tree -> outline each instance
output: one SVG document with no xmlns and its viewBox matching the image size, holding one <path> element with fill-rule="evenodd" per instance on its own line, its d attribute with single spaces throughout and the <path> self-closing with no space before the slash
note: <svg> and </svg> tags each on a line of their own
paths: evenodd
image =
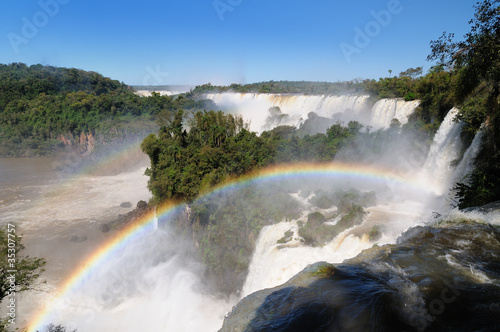
<svg viewBox="0 0 500 332">
<path fill-rule="evenodd" d="M 10 228 L 0 227 L 0 252 L 3 253 L 0 257 L 0 301 L 11 294 L 11 292 L 20 292 L 35 289 L 38 284 L 37 280 L 44 271 L 43 267 L 46 263 L 44 259 L 40 258 L 33 258 L 28 256 L 24 257 L 20 256 L 20 252 L 25 248 L 21 243 L 22 237 L 10 231 L 15 228 Z M 15 277 L 15 289 L 10 288 L 12 279 L 9 278 L 12 274 L 8 271 L 16 270 Z M 10 262 L 9 259 L 15 259 Z"/>
<path fill-rule="evenodd" d="M 486 107 L 489 111 L 486 120 L 493 125 L 494 132 L 497 133 L 494 143 L 498 143 L 498 134 L 500 127 L 500 122 L 498 97 L 500 96 L 500 56 L 500 4 L 500 0 L 483 0 L 474 6 L 476 11 L 473 19 L 468 22 L 471 26 L 471 31 L 464 35 L 464 41 L 454 41 L 454 34 L 444 32 L 439 39 L 431 42 L 431 53 L 427 60 L 438 60 L 438 64 L 456 71 L 458 77 L 455 86 L 455 96 L 457 100 L 462 102 L 472 94 L 483 92 L 487 93 L 487 102 Z"/>
<path fill-rule="evenodd" d="M 454 75 L 454 95 L 456 100 L 462 104 L 459 116 L 465 123 L 467 128 L 473 126 L 473 130 L 467 129 L 468 133 L 477 131 L 481 123 L 485 123 L 485 133 L 480 151 L 475 161 L 475 168 L 465 181 L 455 187 L 459 207 L 463 208 L 474 205 L 480 205 L 500 199 L 500 164 L 500 107 L 499 103 L 500 91 L 500 0 L 484 0 L 476 3 L 474 18 L 469 21 L 471 28 L 462 41 L 454 41 L 454 34 L 445 32 L 438 40 L 431 42 L 431 53 L 427 60 L 437 60 L 439 66 L 450 69 Z"/>
<path fill-rule="evenodd" d="M 66 327 L 65 327 L 61 325 L 56 325 L 50 324 L 46 327 L 46 331 L 36 331 L 39 332 L 69 332 Z M 74 330 L 71 332 L 75 332 L 78 330 Z"/>
<path fill-rule="evenodd" d="M 416 68 L 410 68 L 405 71 L 401 72 L 399 75 L 400 79 L 402 77 L 409 77 L 414 79 L 419 76 L 422 75 L 423 69 L 423 67 L 418 67 Z"/>
<path fill-rule="evenodd" d="M 4 299 L 8 300 L 10 304 L 17 305 L 15 302 L 15 294 L 21 292 L 35 289 L 38 284 L 37 280 L 44 271 L 43 267 L 46 263 L 44 259 L 38 258 L 23 257 L 19 255 L 24 248 L 21 242 L 22 238 L 15 233 L 15 228 L 9 226 L 7 227 L 0 227 L 0 302 Z M 9 323 L 9 320 L 15 318 L 7 316 L 6 318 L 0 321 L 0 331 L 3 331 Z"/>
</svg>

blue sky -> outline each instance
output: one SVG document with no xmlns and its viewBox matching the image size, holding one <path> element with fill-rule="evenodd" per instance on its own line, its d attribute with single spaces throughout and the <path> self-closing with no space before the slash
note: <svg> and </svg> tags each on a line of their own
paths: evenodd
<svg viewBox="0 0 500 332">
<path fill-rule="evenodd" d="M 443 31 L 454 32 L 460 37 L 469 30 L 468 22 L 473 16 L 475 0 L 360 0 L 356 1 L 334 0 L 285 1 L 281 0 L 183 0 L 170 1 L 146 0 L 141 1 L 115 0 L 34 0 L 4 1 L 0 15 L 0 63 L 19 62 L 78 68 L 94 71 L 132 85 L 202 84 L 208 82 L 215 84 L 250 83 L 271 80 L 343 81 L 359 78 L 377 78 L 389 76 L 388 69 L 394 75 L 410 67 L 424 66 L 427 71 L 431 64 L 426 61 L 430 41 L 439 37 Z"/>
</svg>

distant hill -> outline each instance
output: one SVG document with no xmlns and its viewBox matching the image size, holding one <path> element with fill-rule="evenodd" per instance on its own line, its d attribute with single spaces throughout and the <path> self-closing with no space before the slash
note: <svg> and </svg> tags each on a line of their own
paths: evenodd
<svg viewBox="0 0 500 332">
<path fill-rule="evenodd" d="M 167 119 L 170 113 L 178 108 L 192 108 L 199 105 L 181 98 L 175 102 L 171 97 L 157 95 L 149 97 L 136 96 L 135 90 L 123 83 L 103 76 L 95 72 L 76 69 L 37 65 L 28 66 L 20 62 L 7 65 L 0 65 L 0 156 L 37 156 L 48 155 L 67 150 L 83 155 L 89 155 L 96 146 L 109 144 L 131 138 L 140 140 L 157 129 L 156 119 L 160 115 Z"/>
</svg>

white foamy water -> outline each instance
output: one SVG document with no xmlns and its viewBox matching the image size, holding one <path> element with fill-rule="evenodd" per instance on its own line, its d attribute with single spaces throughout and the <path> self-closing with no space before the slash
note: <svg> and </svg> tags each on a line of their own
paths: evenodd
<svg viewBox="0 0 500 332">
<path fill-rule="evenodd" d="M 376 102 L 372 109 L 371 114 L 370 124 L 376 129 L 388 129 L 393 119 L 397 119 L 401 124 L 407 124 L 409 116 L 413 113 L 420 103 L 421 102 L 417 100 L 413 101 L 407 101 L 400 99 L 394 98 L 396 99 L 382 99 Z"/>
<path fill-rule="evenodd" d="M 422 170 L 423 174 L 434 184 L 434 189 L 437 194 L 442 195 L 449 189 L 453 176 L 454 170 L 453 163 L 458 161 L 461 156 L 462 143 L 460 137 L 462 123 L 454 121 L 459 110 L 454 108 L 447 114 L 440 127 L 435 135 L 426 160 Z"/>
<path fill-rule="evenodd" d="M 304 246 L 299 239 L 297 221 L 292 222 L 283 222 L 273 225 L 264 227 L 258 239 L 247 279 L 242 291 L 242 297 L 261 289 L 270 288 L 282 284 L 288 280 L 303 269 L 308 265 L 319 261 L 340 262 L 347 258 L 353 257 L 363 250 L 372 246 L 366 236 L 361 238 L 351 234 L 347 236 L 348 230 L 338 235 L 333 241 L 322 247 L 314 247 Z M 283 246 L 277 243 L 277 242 L 288 229 L 294 231 L 294 239 Z"/>
<path fill-rule="evenodd" d="M 114 175 L 98 176 L 87 174 L 71 175 L 58 173 L 53 167 L 56 163 L 50 159 L 0 160 L 0 172 L 8 176 L 2 178 L 1 199 L 2 222 L 14 222 L 19 232 L 24 232 L 25 254 L 47 259 L 46 272 L 42 275 L 46 283 L 39 287 L 44 291 L 23 293 L 19 296 L 18 315 L 19 326 L 26 326 L 45 306 L 49 306 L 50 315 L 46 317 L 45 323 L 61 324 L 69 330 L 76 329 L 80 332 L 93 331 L 215 331 L 220 327 L 224 314 L 232 307 L 227 302 L 214 298 L 205 288 L 202 277 L 204 268 L 191 254 L 184 253 L 187 248 L 164 229 L 141 237 L 106 259 L 105 264 L 92 269 L 82 284 L 60 299 L 55 298 L 58 290 L 72 272 L 80 268 L 80 262 L 84 260 L 111 237 L 115 232 L 102 233 L 99 229 L 100 224 L 111 221 L 133 209 L 139 200 L 149 200 L 151 195 L 147 188 L 148 177 L 144 176 L 145 167 Z M 132 208 L 119 207 L 123 202 L 131 202 Z"/>
<path fill-rule="evenodd" d="M 391 99 L 384 99 L 377 101 L 371 109 L 368 103 L 369 96 L 365 95 L 359 96 L 346 95 L 336 96 L 314 95 L 307 96 L 299 95 L 263 94 L 249 93 L 229 93 L 205 94 L 203 98 L 211 100 L 217 105 L 225 110 L 234 112 L 251 121 L 250 126 L 251 130 L 259 132 L 263 130 L 271 129 L 266 122 L 269 108 L 277 106 L 286 117 L 276 125 L 289 125 L 297 127 L 307 119 L 309 112 L 314 112 L 320 116 L 328 118 L 333 118 L 345 123 L 352 121 L 358 121 L 365 125 L 369 125 L 376 129 L 387 129 L 393 119 L 397 119 L 402 124 L 408 123 L 408 117 L 419 107 L 420 101 L 405 101 L 399 98 Z"/>
<path fill-rule="evenodd" d="M 313 247 L 304 245 L 298 233 L 299 227 L 296 220 L 291 222 L 283 222 L 263 228 L 260 233 L 250 267 L 247 279 L 242 291 L 243 297 L 258 290 L 277 286 L 287 281 L 310 264 L 320 261 L 326 261 L 330 263 L 340 263 L 359 254 L 362 250 L 371 248 L 374 243 L 380 244 L 393 243 L 403 231 L 422 222 L 420 218 L 424 208 L 423 204 L 416 202 L 401 202 L 384 205 L 379 205 L 365 209 L 369 213 L 364 219 L 362 224 L 345 230 L 325 245 L 320 247 Z M 380 226 L 383 233 L 381 238 L 374 242 L 370 242 L 368 233 L 374 225 Z M 286 231 L 293 231 L 293 240 L 285 244 L 279 244 L 278 240 L 282 238 Z M 300 220 L 304 222 L 308 219 L 304 215 Z"/>
<path fill-rule="evenodd" d="M 481 128 L 476 134 L 471 144 L 464 154 L 464 155 L 460 163 L 454 172 L 453 177 L 453 182 L 459 182 L 463 180 L 466 176 L 472 172 L 473 168 L 473 161 L 478 155 L 481 142 L 484 132 Z"/>
<path fill-rule="evenodd" d="M 285 125 L 298 126 L 307 119 L 309 112 L 314 112 L 323 117 L 331 118 L 335 115 L 343 115 L 342 119 L 345 123 L 351 120 L 357 120 L 365 123 L 369 116 L 369 110 L 367 103 L 369 96 L 365 95 L 361 96 L 336 96 L 314 95 L 308 96 L 298 95 L 265 94 L 247 93 L 219 93 L 215 94 L 204 94 L 203 98 L 211 100 L 217 105 L 227 111 L 241 115 L 246 120 L 250 120 L 250 130 L 260 132 L 266 129 L 266 119 L 269 115 L 269 109 L 275 106 L 279 107 L 282 113 L 289 115 L 278 125 Z"/>
<path fill-rule="evenodd" d="M 141 237 L 107 259 L 104 265 L 92 271 L 81 286 L 65 296 L 48 318 L 51 321 L 79 331 L 215 331 L 220 327 L 224 314 L 232 307 L 229 303 L 215 298 L 204 289 L 202 278 L 204 267 L 184 253 L 185 248 L 164 230 L 159 230 Z"/>
<path fill-rule="evenodd" d="M 383 235 L 376 244 L 394 243 L 401 233 L 411 227 L 422 224 L 431 219 L 432 208 L 437 208 L 443 213 L 450 210 L 450 206 L 446 204 L 448 190 L 457 176 L 456 173 L 464 174 L 471 169 L 471 160 L 476 156 L 481 136 L 480 132 L 456 169 L 450 164 L 460 158 L 462 146 L 460 135 L 462 124 L 453 121 L 459 109 L 453 108 L 443 121 L 430 148 L 424 167 L 420 169 L 413 169 L 411 173 L 421 178 L 430 191 L 421 193 L 409 192 L 403 188 L 391 187 L 392 193 L 386 194 L 382 201 L 375 206 L 366 209 L 369 213 L 362 224 L 345 231 L 323 247 L 314 247 L 306 246 L 301 242 L 296 221 L 289 223 L 284 222 L 264 228 L 259 236 L 243 292 L 246 295 L 263 288 L 275 287 L 285 282 L 308 265 L 318 261 L 327 261 L 331 263 L 340 263 L 344 260 L 353 257 L 374 244 L 369 241 L 367 234 L 372 226 L 379 225 Z M 380 124 L 387 122 L 395 113 L 385 118 L 381 117 L 382 109 L 397 109 L 397 100 L 382 100 L 374 107 Z M 288 229 L 294 232 L 294 240 L 284 245 L 276 243 Z M 497 222 L 495 215 L 473 213 L 475 218 L 493 223 Z M 408 104 L 407 109 L 418 107 L 418 102 Z M 461 212 L 455 211 L 453 217 L 460 217 Z M 411 114 L 405 110 L 402 114 Z M 300 195 L 293 195 L 298 199 Z"/>
<path fill-rule="evenodd" d="M 181 242 L 160 226 L 157 231 L 136 239 L 93 271 L 82 284 L 64 297 L 57 307 L 53 307 L 48 321 L 80 331 L 216 331 L 222 323 L 223 316 L 234 303 L 214 298 L 207 289 L 203 276 L 205 269 Z M 37 164 L 30 168 L 21 160 L 24 170 L 18 169 L 22 176 L 13 181 L 2 180 L 0 212 L 6 221 L 17 221 L 26 231 L 26 241 L 30 255 L 48 258 L 46 294 L 23 294 L 25 306 L 20 313 L 27 318 L 53 299 L 59 286 L 86 255 L 91 253 L 109 238 L 96 229 L 98 223 L 131 210 L 119 207 L 122 202 L 130 202 L 134 205 L 140 200 L 148 200 L 150 196 L 146 186 L 147 178 L 143 175 L 144 169 L 108 176 L 57 177 L 48 166 L 37 178 Z M 339 263 L 374 245 L 394 242 L 399 235 L 408 228 L 428 221 L 429 203 L 438 200 L 447 191 L 454 173 L 470 170 L 472 159 L 479 143 L 475 141 L 458 166 L 450 166 L 451 162 L 460 158 L 460 124 L 451 121 L 457 110 L 452 110 L 443 122 L 430 149 L 424 168 L 421 174 L 436 192 L 379 184 L 387 192 L 377 196 L 380 200 L 377 205 L 366 209 L 369 213 L 362 224 L 346 230 L 322 247 L 305 246 L 298 235 L 298 220 L 277 223 L 262 229 L 258 238 L 246 281 L 240 295 L 245 295 L 257 290 L 278 285 L 286 281 L 309 264 L 319 261 Z M 241 95 L 237 98 L 249 98 L 251 103 L 262 102 L 264 107 L 277 103 L 293 116 L 298 116 L 308 108 L 313 108 L 321 115 L 330 115 L 350 105 L 352 111 L 363 113 L 366 101 L 361 97 L 346 97 L 342 100 L 299 96 L 272 100 L 271 96 Z M 386 123 L 391 116 L 402 116 L 402 121 L 416 103 L 399 105 L 395 102 L 383 101 L 378 109 L 397 109 L 389 117 L 377 116 L 381 123 Z M 474 214 L 492 224 L 500 224 L 498 215 L 475 212 L 464 215 L 470 217 Z M 368 233 L 374 226 L 381 226 L 382 237 L 374 242 L 369 241 Z M 300 221 L 305 221 L 308 212 L 314 212 L 307 199 L 295 193 L 294 197 L 307 207 Z M 285 232 L 291 230 L 294 234 L 291 241 L 285 244 L 277 244 Z M 369 190 L 370 183 L 357 183 L 352 180 L 352 186 Z M 85 240 L 81 242 L 70 241 L 73 235 Z M 453 211 L 450 216 L 464 216 L 463 212 Z M 411 174 L 418 174 L 419 169 L 413 169 Z M 333 213 L 334 207 L 326 212 Z M 14 167 L 10 174 L 16 173 Z"/>
</svg>

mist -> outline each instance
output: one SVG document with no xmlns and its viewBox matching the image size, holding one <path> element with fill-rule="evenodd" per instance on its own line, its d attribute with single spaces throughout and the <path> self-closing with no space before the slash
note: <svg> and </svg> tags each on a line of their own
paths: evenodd
<svg viewBox="0 0 500 332">
<path fill-rule="evenodd" d="M 371 178 L 322 174 L 313 174 L 255 182 L 206 196 L 190 204 L 179 217 L 188 223 L 191 209 L 206 204 L 214 210 L 234 206 L 245 219 L 254 218 L 257 208 L 269 224 L 253 234 L 254 248 L 248 257 L 248 269 L 235 276 L 225 276 L 237 288 L 235 292 L 224 292 L 199 256 L 199 244 L 190 233 L 179 234 L 178 219 L 161 218 L 158 230 L 145 233 L 108 257 L 104 263 L 92 269 L 84 281 L 54 304 L 55 291 L 79 262 L 108 239 L 108 234 L 101 231 L 99 226 L 130 210 L 120 206 L 124 202 L 131 202 L 133 208 L 139 200 L 148 200 L 151 196 L 147 189 L 147 178 L 143 174 L 147 165 L 136 146 L 113 162 L 97 158 L 87 171 L 56 161 L 55 178 L 44 183 L 34 201 L 19 207 L 30 255 L 49 257 L 46 294 L 30 293 L 25 297 L 34 303 L 49 303 L 51 310 L 44 323 L 59 324 L 82 332 L 117 329 L 131 331 L 157 330 L 194 331 L 213 331 L 220 328 L 225 315 L 239 299 L 261 289 L 280 285 L 310 264 L 320 261 L 340 263 L 376 245 L 395 243 L 398 237 L 409 228 L 434 222 L 434 212 L 443 214 L 450 210 L 451 199 L 448 191 L 457 172 L 464 173 L 475 151 L 463 151 L 463 146 L 455 144 L 460 132 L 449 115 L 431 144 L 387 120 L 379 130 L 374 129 L 373 114 L 375 107 L 370 111 L 365 97 L 346 96 L 335 99 L 340 104 L 358 105 L 358 110 L 323 107 L 326 102 L 323 96 L 284 96 L 227 94 L 213 99 L 217 105 L 223 105 L 217 98 L 233 99 L 236 113 L 251 121 L 251 127 L 268 128 L 294 122 L 300 116 L 310 133 L 324 131 L 325 123 L 338 123 L 339 119 L 360 121 L 363 125 L 355 140 L 338 152 L 334 162 L 361 165 L 385 175 Z M 362 220 L 345 228 L 324 243 L 313 245 L 304 241 L 302 234 L 311 214 L 318 213 L 325 217 L 325 227 L 336 227 L 345 215 L 337 200 L 345 195 L 360 197 L 364 212 Z M 272 219 L 272 210 L 291 211 L 284 220 Z M 411 105 L 397 101 L 385 101 L 384 105 L 397 105 L 406 112 Z M 210 219 L 216 224 L 226 217 L 222 212 Z M 268 110 L 270 97 L 281 108 Z M 35 306 L 25 308 L 28 317 L 37 311 Z M 322 106 L 308 107 L 313 100 L 322 100 Z M 322 199 L 328 201 L 326 207 L 319 203 Z M 441 176 L 433 174 L 438 168 Z M 372 197 L 369 202 L 362 197 Z"/>
<path fill-rule="evenodd" d="M 168 226 L 157 231 L 138 238 L 110 257 L 106 261 L 99 269 L 95 269 L 79 287 L 65 297 L 63 303 L 58 303 L 56 314 L 50 317 L 52 322 L 80 331 L 107 331 L 116 329 L 130 331 L 152 331 L 156 330 L 177 331 L 215 330 L 219 328 L 224 315 L 231 307 L 226 301 L 215 297 L 203 282 L 204 266 L 196 260 L 194 250 L 189 244 L 183 242 Z"/>
</svg>

